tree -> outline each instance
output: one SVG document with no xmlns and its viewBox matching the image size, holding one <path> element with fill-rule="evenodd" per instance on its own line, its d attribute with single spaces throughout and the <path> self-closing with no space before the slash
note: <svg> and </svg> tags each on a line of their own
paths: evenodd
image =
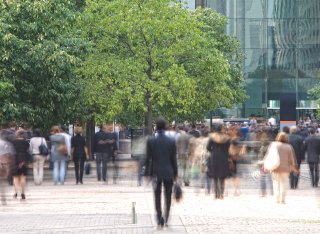
<svg viewBox="0 0 320 234">
<path fill-rule="evenodd" d="M 240 45 L 238 38 L 226 34 L 225 30 L 227 23 L 228 18 L 218 13 L 214 10 L 209 8 L 198 8 L 194 13 L 199 21 L 203 22 L 205 26 L 201 29 L 207 36 L 209 41 L 217 43 L 212 45 L 222 53 L 227 60 L 230 67 L 229 72 L 231 79 L 227 79 L 226 83 L 228 91 L 222 98 L 228 95 L 227 99 L 219 103 L 218 107 L 231 107 L 235 104 L 243 102 L 247 97 L 244 86 L 245 84 L 242 65 L 244 61 L 245 57 Z"/>
<path fill-rule="evenodd" d="M 226 20 L 220 16 L 211 21 L 199 12 L 194 13 L 185 9 L 179 4 L 174 4 L 168 0 L 132 0 L 124 1 L 120 0 L 108 1 L 91 0 L 87 2 L 80 24 L 83 29 L 83 36 L 90 39 L 94 46 L 93 53 L 88 56 L 80 71 L 84 75 L 83 83 L 88 104 L 95 107 L 95 115 L 98 121 L 110 121 L 127 113 L 135 113 L 134 116 L 143 116 L 145 125 L 150 133 L 152 128 L 153 116 L 163 116 L 169 119 L 205 116 L 208 111 L 221 106 L 230 106 L 238 101 L 239 89 L 232 88 L 232 71 L 228 57 L 228 51 L 221 52 L 221 43 L 225 38 L 217 34 L 221 31 L 218 27 L 210 28 L 212 23 L 225 24 Z M 217 28 L 219 32 L 213 32 Z"/>
<path fill-rule="evenodd" d="M 320 103 L 320 84 L 315 85 L 311 90 L 310 88 L 309 92 L 310 96 L 315 100 L 316 100 L 318 108 L 317 109 L 316 114 L 316 118 L 319 119 L 320 119 L 320 107 L 319 109 Z M 319 80 L 320 78 L 320 72 L 317 72 L 315 76 L 315 78 Z"/>
<path fill-rule="evenodd" d="M 0 117 L 2 121 L 19 121 L 27 122 L 33 126 L 48 128 L 51 124 L 63 123 L 78 117 L 74 112 L 74 108 L 80 105 L 79 86 L 77 77 L 74 72 L 76 67 L 80 62 L 79 56 L 83 51 L 82 47 L 85 47 L 83 40 L 75 37 L 73 26 L 76 19 L 76 6 L 69 1 L 65 0 L 50 0 L 46 1 L 38 0 L 10 1 L 3 0 L 0 4 L 0 86 L 2 107 L 0 111 Z"/>
</svg>

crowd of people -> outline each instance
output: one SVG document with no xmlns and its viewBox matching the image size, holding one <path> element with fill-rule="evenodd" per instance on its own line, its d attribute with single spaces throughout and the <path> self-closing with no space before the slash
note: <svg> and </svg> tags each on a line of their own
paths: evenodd
<svg viewBox="0 0 320 234">
<path fill-rule="evenodd" d="M 300 165 L 306 160 L 309 166 L 312 187 L 318 187 L 319 177 L 320 133 L 317 125 L 301 123 L 297 126 L 279 128 L 270 122 L 260 123 L 253 121 L 246 123 L 234 123 L 214 124 L 210 127 L 206 125 L 184 124 L 168 126 L 163 119 L 156 123 L 154 135 L 145 137 L 143 154 L 146 158 L 140 158 L 139 177 L 140 183 L 142 174 L 153 179 L 158 225 L 163 226 L 168 222 L 171 200 L 172 186 L 180 181 L 185 186 L 204 187 L 207 194 L 213 194 L 215 199 L 223 199 L 226 194 L 226 181 L 230 181 L 234 188 L 233 194 L 238 197 L 241 193 L 240 184 L 239 162 L 246 159 L 248 150 L 257 152 L 257 165 L 261 196 L 266 196 L 268 187 L 278 203 L 286 204 L 286 188 L 297 189 L 299 185 Z M 25 200 L 26 175 L 32 163 L 34 185 L 41 185 L 43 181 L 45 161 L 49 161 L 53 168 L 52 176 L 54 185 L 63 185 L 66 178 L 68 163 L 70 161 L 74 162 L 75 178 L 75 184 L 83 184 L 83 178 L 85 161 L 90 158 L 85 137 L 82 135 L 82 127 L 75 127 L 73 136 L 69 135 L 66 128 L 62 126 L 52 126 L 49 137 L 44 138 L 39 129 L 28 130 L 14 125 L 2 126 L 0 133 L 0 167 L 2 203 L 5 204 L 4 183 L 12 183 L 14 188 L 13 197 Z M 114 183 L 117 176 L 116 158 L 119 147 L 118 136 L 114 131 L 114 124 L 104 124 L 94 136 L 92 152 L 95 156 L 97 181 L 108 182 L 107 164 L 112 161 L 115 169 L 114 178 Z M 280 159 L 280 163 L 277 168 L 271 171 L 264 168 L 264 162 L 273 142 L 277 142 L 276 149 Z M 161 210 L 161 190 L 162 184 L 165 188 L 166 208 L 164 216 Z M 252 150 L 250 142 L 258 142 Z"/>
<path fill-rule="evenodd" d="M 48 139 L 44 138 L 39 129 L 34 129 L 31 131 L 22 127 L 18 127 L 14 124 L 10 124 L 1 126 L 0 137 L 0 159 L 1 199 L 3 204 L 6 204 L 5 197 L 5 188 L 6 183 L 13 185 L 14 189 L 13 197 L 16 199 L 21 196 L 22 201 L 26 199 L 25 191 L 26 183 L 26 179 L 28 172 L 32 164 L 34 185 L 41 185 L 44 177 L 44 165 L 47 160 L 52 167 L 52 173 L 54 185 L 63 185 L 66 177 L 68 162 L 74 161 L 76 184 L 83 183 L 84 161 L 89 158 L 88 147 L 87 149 L 85 138 L 81 135 L 82 131 L 82 127 L 75 127 L 74 132 L 74 137 L 68 134 L 65 126 L 52 126 Z"/>
<path fill-rule="evenodd" d="M 256 162 L 258 175 L 256 175 L 260 182 L 260 192 L 261 196 L 266 196 L 268 186 L 270 189 L 270 193 L 275 195 L 277 202 L 285 204 L 286 200 L 286 190 L 289 184 L 291 189 L 297 189 L 299 184 L 300 168 L 302 162 L 306 161 L 309 165 L 311 182 L 311 187 L 318 187 L 319 173 L 320 138 L 317 124 L 301 123 L 297 126 L 287 127 L 283 127 L 280 131 L 279 127 L 269 122 L 263 123 L 234 123 L 214 124 L 210 132 L 208 127 L 204 125 L 181 125 L 168 127 L 164 134 L 175 141 L 177 154 L 177 162 L 179 170 L 179 177 L 185 186 L 189 186 L 192 182 L 195 187 L 205 187 L 208 194 L 213 193 L 216 199 L 223 199 L 226 193 L 225 189 L 227 180 L 233 183 L 234 191 L 234 195 L 238 197 L 241 193 L 240 188 L 240 174 L 238 170 L 238 162 L 246 159 L 248 149 L 255 151 L 257 155 Z M 277 142 L 277 149 L 280 159 L 280 165 L 275 169 L 271 171 L 264 168 L 264 160 L 272 142 Z M 253 150 L 250 142 L 257 142 Z"/>
</svg>

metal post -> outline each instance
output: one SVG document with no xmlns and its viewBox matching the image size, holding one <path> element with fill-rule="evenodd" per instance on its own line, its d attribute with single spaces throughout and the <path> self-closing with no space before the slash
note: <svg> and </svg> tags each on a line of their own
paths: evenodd
<svg viewBox="0 0 320 234">
<path fill-rule="evenodd" d="M 137 217 L 135 208 L 136 202 L 132 202 L 132 223 L 135 224 L 137 223 Z"/>
</svg>

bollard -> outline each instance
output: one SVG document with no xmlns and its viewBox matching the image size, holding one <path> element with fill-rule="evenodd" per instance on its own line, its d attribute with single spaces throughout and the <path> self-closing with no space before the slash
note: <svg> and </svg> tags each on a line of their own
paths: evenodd
<svg viewBox="0 0 320 234">
<path fill-rule="evenodd" d="M 135 208 L 136 202 L 132 202 L 132 223 L 135 224 L 137 223 L 137 217 Z"/>
</svg>

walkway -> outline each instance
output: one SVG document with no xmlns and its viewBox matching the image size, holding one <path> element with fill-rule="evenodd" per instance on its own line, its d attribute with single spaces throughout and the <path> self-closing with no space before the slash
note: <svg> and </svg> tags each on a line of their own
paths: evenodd
<svg viewBox="0 0 320 234">
<path fill-rule="evenodd" d="M 320 189 L 312 189 L 305 185 L 300 190 L 288 191 L 287 205 L 278 205 L 272 196 L 260 198 L 257 190 L 244 185 L 241 196 L 228 196 L 223 200 L 214 200 L 212 195 L 206 195 L 203 189 L 197 190 L 193 187 L 184 188 L 184 200 L 178 204 L 173 204 L 169 229 L 157 230 L 154 220 L 154 212 L 153 199 L 150 185 L 136 187 L 136 181 L 130 180 L 122 180 L 115 184 L 105 184 L 98 182 L 93 178 L 87 178 L 84 185 L 76 185 L 69 179 L 64 186 L 54 186 L 51 181 L 47 181 L 41 186 L 35 186 L 29 182 L 26 201 L 16 200 L 11 197 L 13 188 L 7 186 L 7 206 L 0 206 L 0 233 L 142 233 L 251 233 L 319 233 L 320 227 Z M 136 205 L 136 223 L 133 223 L 132 208 L 133 201 Z"/>
</svg>

